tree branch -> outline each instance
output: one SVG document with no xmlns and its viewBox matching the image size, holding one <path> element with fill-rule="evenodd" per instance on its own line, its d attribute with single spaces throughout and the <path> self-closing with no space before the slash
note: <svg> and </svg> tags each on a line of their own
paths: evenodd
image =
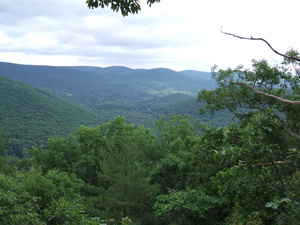
<svg viewBox="0 0 300 225">
<path fill-rule="evenodd" d="M 295 133 L 285 124 L 283 123 L 285 122 L 281 121 L 278 117 L 277 119 L 280 125 L 284 130 L 288 132 L 289 135 L 299 140 L 300 140 L 300 135 L 299 135 Z"/>
<path fill-rule="evenodd" d="M 285 103 L 290 104 L 296 105 L 300 105 L 300 101 L 294 101 L 286 99 L 284 99 L 280 97 L 267 93 L 263 92 L 260 91 L 248 84 L 240 82 L 230 81 L 231 80 L 227 80 L 225 81 L 230 83 L 242 85 L 248 87 L 253 91 L 258 94 L 273 98 Z"/>
<path fill-rule="evenodd" d="M 300 58 L 298 58 L 286 55 L 279 52 L 272 47 L 269 42 L 262 38 L 253 38 L 251 35 L 251 38 L 244 37 L 236 35 L 230 33 L 224 32 L 221 29 L 221 33 L 235 37 L 240 39 L 247 40 L 261 41 L 265 42 L 274 53 L 276 53 L 276 54 L 288 59 L 293 60 L 300 62 Z"/>
<path fill-rule="evenodd" d="M 293 163 L 292 162 L 294 161 L 290 160 L 285 160 L 281 161 L 268 162 L 264 163 L 258 163 L 255 165 L 261 165 L 259 166 L 263 165 L 268 166 L 279 164 Z M 246 161 L 239 160 L 239 163 L 246 163 Z"/>
</svg>

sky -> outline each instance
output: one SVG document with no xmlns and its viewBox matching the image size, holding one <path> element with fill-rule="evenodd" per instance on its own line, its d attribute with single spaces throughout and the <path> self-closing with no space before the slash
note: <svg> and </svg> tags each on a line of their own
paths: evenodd
<svg viewBox="0 0 300 225">
<path fill-rule="evenodd" d="M 23 64 L 38 65 L 69 66 L 77 65 L 106 67 L 111 66 L 126 66 L 132 68 L 167 68 L 178 71 L 187 70 L 210 71 L 212 66 L 217 65 L 221 68 L 234 67 L 242 64 L 250 68 L 252 59 L 266 59 L 271 63 L 281 63 L 281 58 L 274 54 L 263 42 L 241 40 L 221 33 L 220 30 L 242 36 L 264 38 L 278 51 L 284 53 L 290 48 L 300 49 L 300 32 L 298 28 L 298 1 L 294 0 L 250 0 L 163 0 L 149 8 L 146 4 L 146 0 L 141 0 L 142 10 L 137 14 L 125 17 L 108 9 L 89 9 L 84 0 L 34 0 L 12 1 L 0 0 L 0 61 Z"/>
</svg>

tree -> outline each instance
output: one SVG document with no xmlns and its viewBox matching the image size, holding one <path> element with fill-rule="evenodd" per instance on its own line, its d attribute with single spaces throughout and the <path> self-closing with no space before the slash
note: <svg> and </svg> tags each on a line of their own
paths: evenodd
<svg viewBox="0 0 300 225">
<path fill-rule="evenodd" d="M 265 41 L 275 53 L 285 57 L 281 65 L 271 65 L 265 60 L 252 60 L 252 69 L 247 69 L 242 66 L 238 66 L 234 69 L 229 68 L 225 70 L 219 69 L 216 65 L 212 70 L 213 78 L 217 81 L 218 89 L 211 91 L 201 90 L 197 99 L 206 101 L 206 105 L 202 110 L 214 113 L 219 110 L 226 109 L 234 113 L 238 119 L 240 132 L 239 141 L 216 151 L 215 158 L 221 162 L 228 162 L 214 177 L 214 182 L 222 198 L 226 199 L 234 205 L 231 216 L 226 221 L 243 224 L 247 222 L 286 224 L 297 224 L 297 218 L 296 211 L 299 200 L 293 187 L 297 169 L 299 165 L 300 141 L 299 95 L 300 97 L 299 53 L 292 49 L 285 54 L 278 53 L 266 40 L 259 38 L 245 38 L 230 34 L 241 39 Z"/>
<path fill-rule="evenodd" d="M 89 8 L 95 8 L 102 7 L 100 8 L 110 7 L 114 11 L 118 12 L 120 9 L 123 16 L 128 16 L 129 13 L 136 14 L 141 10 L 139 0 L 86 0 L 86 2 Z M 147 0 L 147 4 L 151 7 L 153 3 L 160 2 L 160 0 Z"/>
<path fill-rule="evenodd" d="M 62 224 L 86 224 L 88 225 L 99 224 L 99 222 L 89 217 L 84 211 L 84 203 L 83 199 L 80 195 L 81 189 L 83 185 L 83 181 L 75 177 L 74 174 L 67 174 L 67 173 L 55 170 L 51 170 L 44 174 L 38 169 L 32 168 L 28 171 L 14 171 L 9 174 L 4 174 L 0 173 L 0 224 L 42 224 L 47 224 L 51 225 Z"/>
<path fill-rule="evenodd" d="M 1 191 L 0 200 L 0 224 L 11 224 L 15 225 L 20 224 L 35 224 L 40 225 L 45 224 L 41 219 L 38 213 L 37 213 L 39 209 L 36 201 L 38 198 L 32 195 L 26 191 L 22 188 L 22 182 L 25 178 L 24 174 L 20 173 L 12 174 L 8 175 L 0 173 L 0 193 Z"/>
<path fill-rule="evenodd" d="M 276 65 L 272 66 L 265 60 L 257 61 L 253 59 L 252 70 L 239 66 L 234 69 L 220 70 L 215 66 L 212 71 L 213 76 L 220 87 L 213 91 L 201 90 L 197 99 L 203 100 L 207 103 L 205 107 L 212 113 L 222 109 L 227 109 L 235 114 L 242 122 L 245 126 L 250 117 L 259 114 L 263 114 L 271 120 L 275 122 L 291 136 L 296 139 L 300 140 L 300 134 L 299 136 L 300 127 L 298 113 L 300 109 L 299 100 L 300 89 L 299 78 L 299 68 L 300 64 L 294 60 L 285 59 L 281 66 Z M 291 50 L 286 55 L 300 55 L 296 50 Z"/>
<path fill-rule="evenodd" d="M 218 224 L 224 217 L 224 203 L 212 186 L 210 180 L 212 176 L 216 174 L 219 168 L 215 163 L 214 158 L 215 146 L 222 148 L 221 144 L 226 143 L 223 129 L 212 128 L 205 124 L 195 123 L 191 117 L 171 114 L 167 117 L 161 117 L 156 121 L 156 125 L 159 131 L 159 140 L 164 156 L 157 164 L 152 173 L 151 180 L 160 186 L 160 194 L 156 197 L 156 202 L 154 206 L 156 215 L 163 224 Z M 228 135 L 231 132 L 227 131 Z"/>
<path fill-rule="evenodd" d="M 103 181 L 101 189 L 101 204 L 103 208 L 103 215 L 106 218 L 113 218 L 118 221 L 127 216 L 137 224 L 151 224 L 151 200 L 156 192 L 155 186 L 150 185 L 147 171 L 142 163 L 143 152 L 148 150 L 143 148 L 144 144 L 151 136 L 150 132 L 146 132 L 144 128 L 137 128 L 132 124 L 126 124 L 124 118 L 120 117 L 117 117 L 113 120 L 94 129 L 95 131 L 101 135 L 103 140 L 100 149 L 101 163 L 100 161 L 101 172 L 99 175 Z"/>
<path fill-rule="evenodd" d="M 179 191 L 171 190 L 168 195 L 160 195 L 157 197 L 157 201 L 154 206 L 156 212 L 156 216 L 161 218 L 165 222 L 164 224 L 190 225 L 197 224 L 217 224 L 213 217 L 217 217 L 216 215 L 214 216 L 212 212 L 217 205 L 219 205 L 219 199 L 215 197 L 208 196 L 205 191 L 200 188 L 196 189 L 189 189 Z"/>
</svg>

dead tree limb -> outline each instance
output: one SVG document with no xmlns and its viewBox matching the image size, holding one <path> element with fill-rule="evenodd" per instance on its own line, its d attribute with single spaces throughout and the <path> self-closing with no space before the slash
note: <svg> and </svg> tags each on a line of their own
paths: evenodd
<svg viewBox="0 0 300 225">
<path fill-rule="evenodd" d="M 250 38 L 244 37 L 229 33 L 225 32 L 223 32 L 221 29 L 221 33 L 223 33 L 223 34 L 233 36 L 233 37 L 245 40 L 264 41 L 263 42 L 267 44 L 270 49 L 276 54 L 288 59 L 293 60 L 300 62 L 300 58 L 293 57 L 288 55 L 283 54 L 279 52 L 272 47 L 269 42 L 262 38 L 254 38 L 251 36 Z"/>
<path fill-rule="evenodd" d="M 293 132 L 286 124 L 285 125 L 283 121 L 279 120 L 278 121 L 280 125 L 284 130 L 288 132 L 289 135 L 299 140 L 300 140 L 300 135 L 295 133 L 296 132 Z"/>
<path fill-rule="evenodd" d="M 254 165 L 265 166 L 269 166 L 279 164 L 284 164 L 291 163 L 294 161 L 290 160 L 285 160 L 281 161 L 276 161 L 272 162 L 258 163 Z M 239 160 L 239 163 L 243 164 L 247 162 L 245 161 Z"/>
<path fill-rule="evenodd" d="M 300 101 L 294 101 L 282 98 L 268 93 L 262 92 L 258 90 L 252 86 L 248 84 L 240 82 L 233 81 L 227 80 L 224 81 L 234 84 L 242 85 L 247 87 L 251 89 L 254 92 L 258 94 L 259 94 L 272 98 L 276 99 L 284 103 L 295 105 L 300 105 Z M 285 130 L 293 137 L 299 140 L 300 140 L 300 135 L 295 133 L 290 129 L 280 120 L 278 120 L 280 124 L 281 127 Z"/>
</svg>

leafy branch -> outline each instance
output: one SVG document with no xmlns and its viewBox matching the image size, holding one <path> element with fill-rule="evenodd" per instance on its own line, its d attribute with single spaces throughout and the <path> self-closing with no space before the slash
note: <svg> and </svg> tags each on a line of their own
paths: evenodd
<svg viewBox="0 0 300 225">
<path fill-rule="evenodd" d="M 264 92 L 262 92 L 258 90 L 252 86 L 246 83 L 241 82 L 237 82 L 228 80 L 226 80 L 226 82 L 230 82 L 229 83 L 242 85 L 248 87 L 256 93 L 262 95 L 273 98 L 285 103 L 290 104 L 296 105 L 300 105 L 300 101 L 294 101 L 286 99 L 284 99 L 280 97 Z"/>
<path fill-rule="evenodd" d="M 129 13 L 136 14 L 141 10 L 139 0 L 86 0 L 86 3 L 89 8 L 95 8 L 102 7 L 100 8 L 110 7 L 113 11 L 118 12 L 120 9 L 123 16 L 128 16 Z M 152 4 L 160 2 L 160 0 L 147 0 L 147 4 L 150 6 L 152 6 Z"/>
</svg>

